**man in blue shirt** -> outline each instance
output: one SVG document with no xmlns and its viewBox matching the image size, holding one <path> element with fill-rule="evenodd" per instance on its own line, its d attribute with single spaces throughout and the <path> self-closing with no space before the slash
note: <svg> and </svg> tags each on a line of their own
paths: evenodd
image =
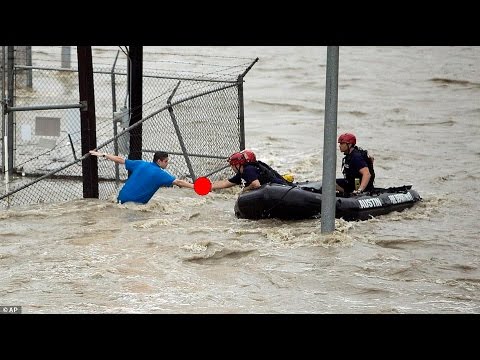
<svg viewBox="0 0 480 360">
<path fill-rule="evenodd" d="M 102 157 L 120 164 L 125 164 L 126 169 L 130 171 L 130 175 L 119 193 L 117 198 L 119 203 L 132 202 L 146 204 L 160 187 L 168 187 L 174 185 L 194 189 L 193 184 L 183 180 L 177 179 L 165 169 L 168 164 L 168 153 L 159 151 L 155 152 L 152 163 L 142 160 L 132 160 L 111 154 L 104 154 L 91 149 L 90 154 L 98 157 Z"/>
</svg>

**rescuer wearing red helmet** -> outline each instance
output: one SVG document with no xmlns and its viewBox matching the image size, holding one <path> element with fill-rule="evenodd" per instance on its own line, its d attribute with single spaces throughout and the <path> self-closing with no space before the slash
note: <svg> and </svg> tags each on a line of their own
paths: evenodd
<svg viewBox="0 0 480 360">
<path fill-rule="evenodd" d="M 338 141 L 340 151 L 344 153 L 344 157 L 342 160 L 342 172 L 345 178 L 341 179 L 337 179 L 336 190 L 342 192 L 347 193 L 361 193 L 364 191 L 372 191 L 375 175 L 373 167 L 373 157 L 369 156 L 367 151 L 356 146 L 356 138 L 354 134 L 350 133 L 344 133 L 339 136 Z"/>
<path fill-rule="evenodd" d="M 212 183 L 212 190 L 227 188 L 237 185 L 242 185 L 242 178 L 245 183 L 244 191 L 252 190 L 258 188 L 262 185 L 269 182 L 287 185 L 291 184 L 284 179 L 279 173 L 266 164 L 256 159 L 254 152 L 246 149 L 242 151 L 233 153 L 227 160 L 235 174 L 234 176 L 227 180 L 221 180 Z"/>
</svg>

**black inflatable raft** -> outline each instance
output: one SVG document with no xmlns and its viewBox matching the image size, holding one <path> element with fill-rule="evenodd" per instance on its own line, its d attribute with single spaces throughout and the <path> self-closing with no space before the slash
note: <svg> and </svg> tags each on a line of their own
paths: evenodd
<svg viewBox="0 0 480 360">
<path fill-rule="evenodd" d="M 239 196 L 235 204 L 234 209 L 236 216 L 240 218 L 253 219 L 275 218 L 286 219 L 303 219 L 320 217 L 322 197 L 321 190 L 321 182 L 306 182 L 291 186 L 271 183 L 266 184 L 255 190 L 243 193 Z M 412 206 L 422 199 L 410 184 L 397 187 L 383 188 L 375 188 L 373 192 L 347 196 L 337 193 L 335 218 L 342 218 L 347 221 L 364 220 L 395 211 L 401 211 Z"/>
</svg>

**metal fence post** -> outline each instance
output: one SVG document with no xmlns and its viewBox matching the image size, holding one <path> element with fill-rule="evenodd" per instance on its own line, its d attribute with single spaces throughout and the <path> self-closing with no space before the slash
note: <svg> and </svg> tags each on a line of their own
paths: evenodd
<svg viewBox="0 0 480 360">
<path fill-rule="evenodd" d="M 118 119 L 116 119 L 116 95 L 115 72 L 115 68 L 119 53 L 118 50 L 112 67 L 111 74 L 112 101 L 113 124 L 113 134 L 115 139 L 114 142 L 114 154 L 118 156 L 118 146 L 117 129 Z M 115 180 L 117 187 L 119 184 L 119 164 L 115 163 Z"/>
<path fill-rule="evenodd" d="M 243 76 L 239 75 L 241 76 L 238 76 L 238 92 L 239 110 L 240 134 L 240 150 L 244 150 L 246 146 L 245 141 L 245 134 L 244 113 L 244 104 L 243 83 Z"/>
<path fill-rule="evenodd" d="M 6 138 L 5 138 L 8 145 L 6 146 L 8 159 L 7 163 L 8 169 L 6 171 L 9 175 L 13 175 L 14 159 L 14 112 L 8 112 L 7 117 L 7 123 Z M 12 107 L 14 104 L 14 46 L 8 46 L 8 56 L 7 65 L 8 69 L 7 74 L 7 94 L 7 98 L 6 105 Z"/>
<path fill-rule="evenodd" d="M 5 165 L 6 167 L 5 158 L 6 154 L 5 151 L 5 147 L 4 140 L 6 136 L 6 125 L 5 116 L 6 112 L 5 91 L 6 74 L 5 69 L 5 57 L 6 53 L 5 50 L 5 46 L 2 46 L 1 73 L 2 73 L 1 86 L 1 99 L 0 99 L 2 106 L 2 119 L 1 138 L 2 142 L 1 153 L 2 158 L 1 159 L 1 164 L 2 172 L 5 172 Z"/>
<path fill-rule="evenodd" d="M 82 154 L 87 154 L 91 149 L 97 149 L 96 130 L 95 104 L 93 71 L 92 50 L 90 46 L 77 46 L 78 67 L 79 87 L 80 103 L 87 103 L 87 107 L 80 110 L 81 126 L 81 144 Z M 82 162 L 83 188 L 83 198 L 99 198 L 98 169 L 97 157 L 91 156 L 86 158 Z"/>
<path fill-rule="evenodd" d="M 32 47 L 30 46 L 26 46 L 26 66 L 32 66 Z M 32 73 L 32 69 L 30 68 L 31 69 L 27 69 L 26 74 L 27 79 L 26 80 L 26 84 L 27 88 L 32 89 L 33 84 Z"/>
</svg>

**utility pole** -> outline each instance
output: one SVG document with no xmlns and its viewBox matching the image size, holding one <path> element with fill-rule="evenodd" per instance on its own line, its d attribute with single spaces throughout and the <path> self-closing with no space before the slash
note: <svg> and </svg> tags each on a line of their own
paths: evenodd
<svg viewBox="0 0 480 360">
<path fill-rule="evenodd" d="M 335 229 L 336 193 L 336 173 L 335 169 L 336 165 L 336 143 L 337 121 L 338 93 L 339 46 L 327 46 L 326 84 L 325 109 L 324 132 L 323 174 L 322 179 L 322 193 L 321 216 L 321 233 L 332 233 Z"/>
</svg>

